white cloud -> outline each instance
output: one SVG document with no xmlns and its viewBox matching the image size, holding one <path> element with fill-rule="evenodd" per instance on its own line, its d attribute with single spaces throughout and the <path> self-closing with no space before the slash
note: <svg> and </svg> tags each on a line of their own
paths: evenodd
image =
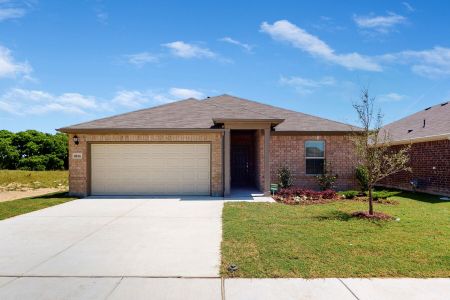
<svg viewBox="0 0 450 300">
<path fill-rule="evenodd" d="M 127 55 L 125 55 L 126 60 L 127 58 L 128 63 L 132 64 L 138 67 L 142 67 L 146 64 L 156 62 L 158 61 L 158 57 L 148 52 L 142 52 L 140 53 L 133 54 Z"/>
<path fill-rule="evenodd" d="M 336 54 L 334 49 L 333 49 L 317 37 L 309 33 L 286 20 L 280 20 L 271 25 L 266 22 L 262 23 L 261 27 L 261 31 L 270 35 L 273 39 L 288 42 L 293 46 L 321 59 L 344 67 L 350 70 L 382 71 L 382 67 L 371 58 L 357 53 Z"/>
<path fill-rule="evenodd" d="M 401 101 L 407 98 L 407 96 L 392 92 L 387 94 L 381 95 L 377 97 L 380 102 L 396 102 Z"/>
<path fill-rule="evenodd" d="M 26 13 L 25 9 L 21 8 L 6 8 L 0 7 L 0 22 L 3 21 L 10 19 L 15 19 L 23 17 Z"/>
<path fill-rule="evenodd" d="M 0 0 L 0 22 L 1 22 L 9 20 L 18 19 L 23 17 L 27 14 L 28 10 L 32 9 L 35 3 L 35 0 Z"/>
<path fill-rule="evenodd" d="M 336 80 L 332 77 L 324 77 L 318 80 L 315 80 L 296 76 L 288 77 L 280 77 L 280 84 L 293 87 L 298 93 L 303 94 L 309 94 L 318 88 L 325 86 L 331 86 L 336 84 Z"/>
<path fill-rule="evenodd" d="M 414 12 L 415 10 L 410 3 L 406 2 L 402 2 L 403 6 L 405 7 L 408 12 Z"/>
<path fill-rule="evenodd" d="M 140 107 L 150 101 L 150 95 L 148 95 L 139 91 L 133 90 L 121 90 L 116 93 L 116 94 L 112 101 L 115 104 L 119 104 L 119 105 L 131 108 L 136 108 Z"/>
<path fill-rule="evenodd" d="M 193 89 L 177 88 L 172 88 L 169 90 L 169 94 L 174 97 L 178 99 L 194 98 L 199 99 L 204 98 L 204 94 L 201 92 Z"/>
<path fill-rule="evenodd" d="M 30 115 L 43 114 L 51 112 L 78 113 L 83 114 L 93 110 L 101 110 L 108 109 L 107 103 L 102 103 L 92 96 L 87 96 L 77 93 L 64 93 L 60 95 L 54 95 L 43 91 L 35 90 L 28 90 L 15 88 L 6 92 L 0 96 L 0 109 L 9 113 L 17 115 Z"/>
<path fill-rule="evenodd" d="M 155 92 L 152 94 L 152 98 L 159 104 L 164 103 L 168 103 L 173 102 L 179 100 L 183 100 L 189 98 L 193 98 L 200 99 L 205 97 L 203 93 L 199 91 L 194 89 L 190 89 L 173 87 L 168 90 L 169 91 L 163 92 Z"/>
<path fill-rule="evenodd" d="M 93 96 L 76 93 L 64 93 L 57 95 L 43 91 L 37 90 L 31 90 L 16 88 L 10 89 L 0 96 L 0 111 L 4 111 L 11 114 L 21 116 L 46 114 L 52 112 L 88 114 L 125 109 L 135 109 L 147 106 L 148 107 L 192 97 L 200 98 L 204 98 L 203 92 L 191 89 L 173 87 L 165 91 L 156 91 L 121 90 L 117 91 L 111 100 L 100 99 Z"/>
<path fill-rule="evenodd" d="M 333 32 L 345 30 L 346 28 L 343 26 L 339 25 L 335 22 L 333 18 L 326 16 L 319 16 L 321 17 L 314 22 L 316 23 L 311 24 L 312 27 L 318 30 L 329 32 L 333 33 Z"/>
<path fill-rule="evenodd" d="M 168 48 L 174 56 L 185 58 L 216 58 L 218 55 L 207 48 L 203 48 L 193 44 L 186 43 L 182 41 L 176 41 L 169 43 L 163 44 L 163 46 Z"/>
<path fill-rule="evenodd" d="M 385 16 L 360 16 L 354 15 L 353 19 L 359 28 L 371 30 L 381 33 L 387 33 L 392 30 L 395 26 L 406 23 L 407 19 L 403 16 L 393 13 L 389 13 Z"/>
<path fill-rule="evenodd" d="M 100 11 L 96 13 L 96 17 L 98 22 L 104 25 L 107 25 L 108 23 L 109 16 L 107 12 L 103 11 Z"/>
<path fill-rule="evenodd" d="M 26 62 L 16 62 L 12 56 L 11 51 L 7 48 L 0 45 L 0 78 L 7 77 L 14 78 L 21 75 L 28 79 L 32 71 L 32 67 Z"/>
<path fill-rule="evenodd" d="M 165 91 L 159 90 L 160 91 L 150 90 L 146 91 L 128 90 L 122 90 L 118 91 L 112 101 L 113 105 L 118 105 L 129 108 L 137 108 L 142 107 L 145 105 L 149 106 L 173 102 L 178 100 L 190 98 L 195 98 L 199 99 L 204 98 L 204 94 L 201 92 L 194 89 L 189 89 L 183 88 L 173 87 Z"/>
<path fill-rule="evenodd" d="M 224 42 L 239 46 L 245 50 L 250 53 L 252 52 L 253 46 L 249 45 L 250 44 L 243 43 L 230 37 L 224 37 L 218 40 Z"/>
<path fill-rule="evenodd" d="M 446 76 L 450 75 L 450 48 L 440 47 L 435 47 L 431 49 L 418 51 L 410 50 L 389 54 L 381 56 L 380 60 L 390 63 L 397 64 L 404 64 L 410 66 L 412 71 L 417 74 L 425 77 L 432 78 Z"/>
</svg>

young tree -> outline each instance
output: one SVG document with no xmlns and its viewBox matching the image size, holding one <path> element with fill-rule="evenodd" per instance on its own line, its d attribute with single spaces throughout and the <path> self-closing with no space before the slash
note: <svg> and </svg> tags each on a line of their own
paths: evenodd
<svg viewBox="0 0 450 300">
<path fill-rule="evenodd" d="M 367 184 L 369 196 L 369 215 L 373 215 L 373 202 L 372 191 L 376 183 L 389 176 L 400 171 L 409 171 L 409 155 L 410 145 L 402 147 L 394 151 L 388 132 L 382 130 L 382 116 L 381 111 L 374 112 L 374 102 L 375 98 L 369 96 L 369 92 L 367 88 L 363 88 L 361 92 L 360 102 L 352 104 L 357 113 L 362 130 L 354 133 L 353 140 L 359 164 L 367 170 Z"/>
</svg>

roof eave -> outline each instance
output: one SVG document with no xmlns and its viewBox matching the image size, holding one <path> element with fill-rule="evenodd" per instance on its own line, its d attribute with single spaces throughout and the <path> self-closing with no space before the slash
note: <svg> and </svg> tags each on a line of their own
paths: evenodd
<svg viewBox="0 0 450 300">
<path fill-rule="evenodd" d="M 414 143 L 426 142 L 444 140 L 450 140 L 450 133 L 444 133 L 446 134 L 441 134 L 428 136 L 412 138 L 407 139 L 397 140 L 390 141 L 390 145 L 398 145 Z"/>
<path fill-rule="evenodd" d="M 272 126 L 275 126 L 283 122 L 286 119 L 273 118 L 253 119 L 232 118 L 231 118 L 214 118 L 212 119 L 215 124 L 234 123 L 271 123 Z"/>
<path fill-rule="evenodd" d="M 346 135 L 357 134 L 361 134 L 361 131 L 343 130 L 314 130 L 316 131 L 310 130 L 306 130 L 302 131 L 298 130 L 277 130 L 275 127 L 275 131 L 273 131 L 274 136 L 275 135 L 318 135 L 316 136 L 325 135 Z"/>
<path fill-rule="evenodd" d="M 145 133 L 168 132 L 220 132 L 224 129 L 216 128 L 75 128 L 65 127 L 57 129 L 56 130 L 63 133 L 74 134 L 82 134 L 80 133 L 94 134 L 99 133 L 97 134 L 120 133 Z"/>
</svg>

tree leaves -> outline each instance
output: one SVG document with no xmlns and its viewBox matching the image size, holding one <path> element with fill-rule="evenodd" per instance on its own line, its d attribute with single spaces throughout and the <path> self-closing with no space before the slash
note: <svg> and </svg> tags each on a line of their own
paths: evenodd
<svg viewBox="0 0 450 300">
<path fill-rule="evenodd" d="M 54 170 L 68 168 L 68 154 L 67 135 L 60 133 L 54 135 L 33 130 L 29 130 L 21 132 L 15 133 L 5 130 L 0 130 L 0 169 L 17 169 L 17 168 L 29 170 Z"/>
</svg>

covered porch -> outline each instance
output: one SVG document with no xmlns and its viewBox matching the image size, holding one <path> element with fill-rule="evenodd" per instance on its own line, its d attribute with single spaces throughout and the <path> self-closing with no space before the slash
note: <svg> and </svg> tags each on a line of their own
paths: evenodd
<svg viewBox="0 0 450 300">
<path fill-rule="evenodd" d="M 223 168 L 224 180 L 224 196 L 228 197 L 232 195 L 236 196 L 243 195 L 248 196 L 255 195 L 270 195 L 270 142 L 271 132 L 275 126 L 283 121 L 282 119 L 241 119 L 237 120 L 229 119 L 214 119 L 215 124 L 220 124 L 224 130 L 224 141 L 223 152 L 224 164 Z"/>
</svg>

